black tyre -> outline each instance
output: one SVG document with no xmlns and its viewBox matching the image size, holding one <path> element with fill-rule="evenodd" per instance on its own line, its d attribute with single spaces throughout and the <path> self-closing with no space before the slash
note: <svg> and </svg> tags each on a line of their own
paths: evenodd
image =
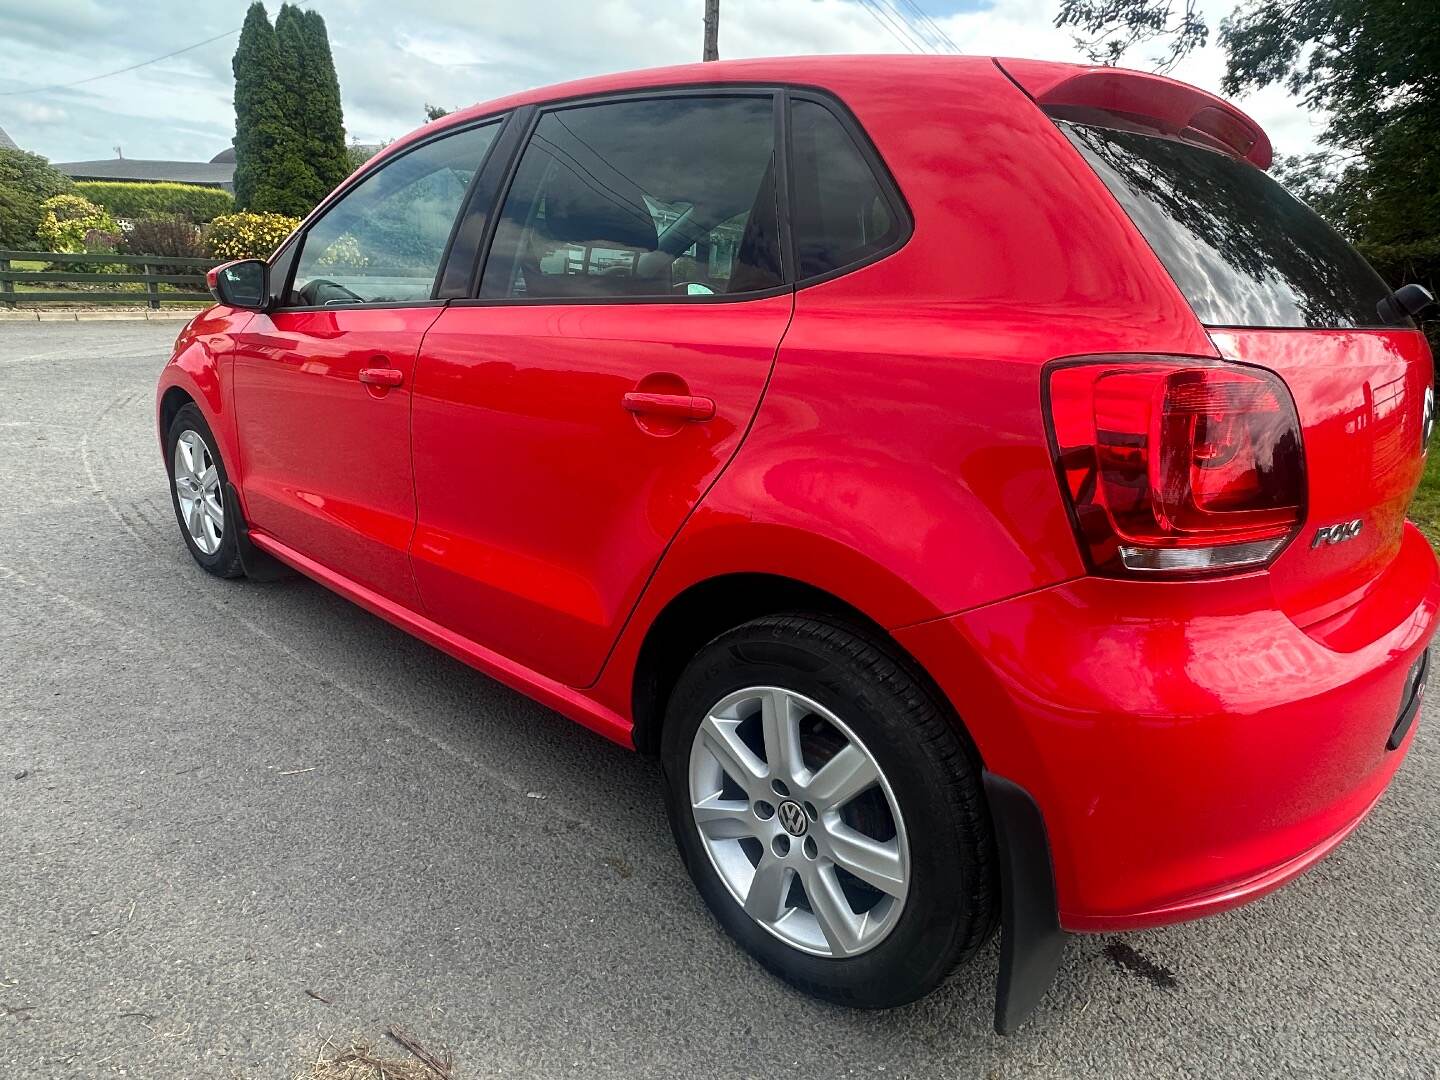
<svg viewBox="0 0 1440 1080">
<path fill-rule="evenodd" d="M 975 753 L 919 674 L 882 638 L 856 626 L 800 614 L 758 619 L 714 639 L 687 666 L 670 700 L 661 737 L 669 816 L 684 862 L 706 902 L 723 927 L 771 972 L 817 997 L 860 1008 L 890 1008 L 926 995 L 988 939 L 996 925 L 998 888 L 993 838 Z"/>
<path fill-rule="evenodd" d="M 226 488 L 228 477 L 213 434 L 197 406 L 189 402 L 178 411 L 166 435 L 166 456 L 172 502 L 183 540 L 197 564 L 207 572 L 221 578 L 235 578 L 243 575 L 235 523 L 226 521 Z"/>
</svg>

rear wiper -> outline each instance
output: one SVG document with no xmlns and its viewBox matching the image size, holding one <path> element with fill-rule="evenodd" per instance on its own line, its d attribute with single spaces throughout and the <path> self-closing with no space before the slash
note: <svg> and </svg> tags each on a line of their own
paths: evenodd
<svg viewBox="0 0 1440 1080">
<path fill-rule="evenodd" d="M 1415 317 L 1435 302 L 1434 296 L 1423 286 L 1411 283 L 1402 286 L 1377 303 L 1377 311 L 1382 321 L 1388 324 L 1398 324 L 1403 322 L 1406 317 Z"/>
</svg>

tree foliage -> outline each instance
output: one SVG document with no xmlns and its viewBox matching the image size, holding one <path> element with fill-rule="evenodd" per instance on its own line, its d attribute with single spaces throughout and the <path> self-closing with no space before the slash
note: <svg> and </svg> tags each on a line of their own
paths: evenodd
<svg viewBox="0 0 1440 1080">
<path fill-rule="evenodd" d="M 75 183 L 71 178 L 50 166 L 44 157 L 16 149 L 0 148 L 0 248 L 32 248 L 37 242 L 37 230 L 44 216 L 44 202 L 55 196 L 75 193 Z"/>
<path fill-rule="evenodd" d="M 1057 27 L 1073 27 L 1076 42 L 1092 62 L 1112 66 L 1118 65 L 1130 49 L 1158 42 L 1166 44 L 1162 55 L 1150 58 L 1153 70 L 1168 72 L 1193 49 L 1202 47 L 1208 42 L 1209 26 L 1197 10 L 1197 0 L 1064 0 L 1055 21 Z"/>
<path fill-rule="evenodd" d="M 453 110 L 440 106 L 430 104 L 427 102 L 424 106 L 424 110 L 426 122 L 432 122 L 450 114 Z"/>
<path fill-rule="evenodd" d="M 324 21 L 318 13 L 284 3 L 272 27 L 263 4 L 257 0 L 248 10 L 233 63 L 237 123 L 235 188 L 237 204 L 243 209 L 302 217 L 349 174 L 339 87 Z"/>
</svg>

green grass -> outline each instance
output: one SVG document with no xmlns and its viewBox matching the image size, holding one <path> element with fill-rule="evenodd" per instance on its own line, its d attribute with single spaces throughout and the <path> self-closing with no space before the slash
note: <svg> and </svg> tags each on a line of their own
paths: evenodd
<svg viewBox="0 0 1440 1080">
<path fill-rule="evenodd" d="M 1440 549 L 1440 453 L 1432 457 L 1428 457 L 1421 483 L 1410 509 L 1409 516 L 1439 551 Z"/>
</svg>

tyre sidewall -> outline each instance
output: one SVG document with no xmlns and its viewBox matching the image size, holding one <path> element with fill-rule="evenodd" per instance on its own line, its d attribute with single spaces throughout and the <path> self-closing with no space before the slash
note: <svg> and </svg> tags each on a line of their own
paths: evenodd
<svg viewBox="0 0 1440 1080">
<path fill-rule="evenodd" d="M 670 821 L 685 863 L 707 903 L 727 932 L 777 975 L 817 996 L 858 1007 L 889 1007 L 917 999 L 940 983 L 954 964 L 967 920 L 991 916 L 966 910 L 966 874 L 980 872 L 965 853 L 969 840 L 953 821 L 942 775 L 914 740 L 903 703 L 885 687 L 872 686 L 841 651 L 799 636 L 745 639 L 731 633 L 704 649 L 683 675 L 671 699 L 662 735 L 662 760 Z M 748 917 L 715 872 L 689 810 L 688 771 L 693 735 L 709 709 L 733 690 L 772 684 L 805 695 L 830 709 L 853 730 L 878 762 L 900 807 L 908 839 L 911 875 L 905 906 L 895 927 L 877 946 L 859 956 L 841 959 L 812 956 L 784 943 Z"/>
<path fill-rule="evenodd" d="M 202 437 L 216 466 L 223 498 L 228 488 L 228 474 L 215 437 L 199 408 L 194 403 L 187 403 L 177 413 L 166 435 L 165 446 L 165 465 L 173 509 L 183 542 L 198 565 L 209 573 L 226 578 L 238 576 L 241 572 L 235 524 L 228 513 L 218 550 L 212 554 L 205 553 L 194 542 L 183 516 L 174 479 L 174 454 L 179 438 L 186 430 L 193 430 Z"/>
</svg>

